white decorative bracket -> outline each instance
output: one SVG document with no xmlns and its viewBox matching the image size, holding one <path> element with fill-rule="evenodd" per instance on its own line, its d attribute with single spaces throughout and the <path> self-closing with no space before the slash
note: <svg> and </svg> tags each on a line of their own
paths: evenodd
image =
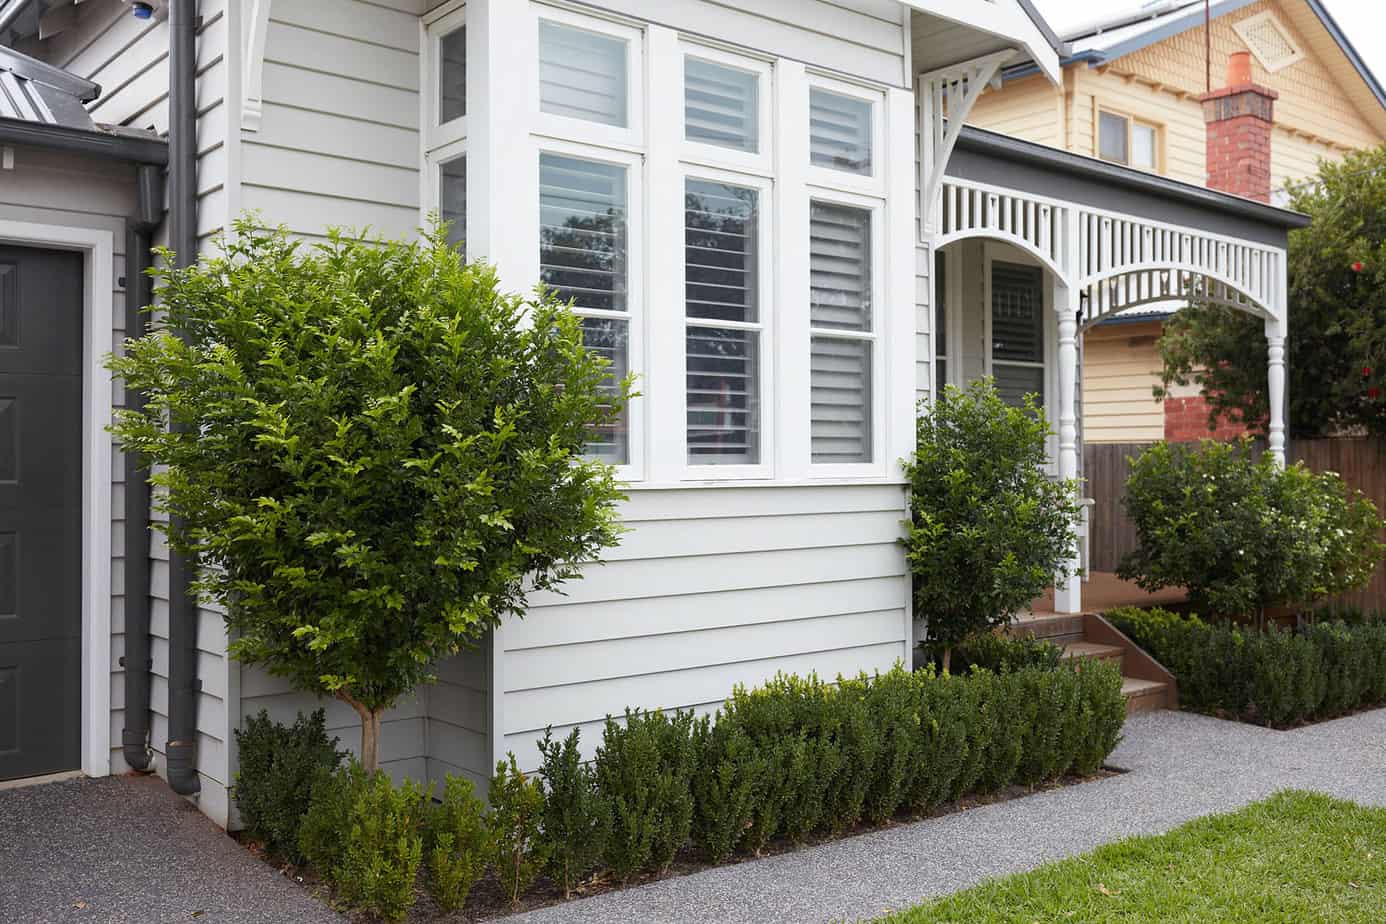
<svg viewBox="0 0 1386 924">
<path fill-rule="evenodd" d="M 988 85 L 999 85 L 1001 67 L 1017 53 L 1015 49 L 1009 49 L 919 75 L 918 93 L 921 103 L 921 207 L 922 226 L 929 230 L 935 227 L 940 193 L 949 159 L 965 122 L 977 100 Z"/>
<path fill-rule="evenodd" d="M 242 100 L 241 129 L 248 131 L 259 131 L 263 107 L 263 69 L 270 11 L 271 0 L 249 0 L 246 9 L 244 52 L 242 78 Z"/>
</svg>

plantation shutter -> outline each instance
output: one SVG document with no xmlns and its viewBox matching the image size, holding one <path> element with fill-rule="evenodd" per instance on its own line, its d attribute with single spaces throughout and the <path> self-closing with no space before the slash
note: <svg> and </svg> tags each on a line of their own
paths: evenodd
<svg viewBox="0 0 1386 924">
<path fill-rule="evenodd" d="M 814 463 L 870 462 L 872 453 L 871 412 L 872 342 L 871 215 L 870 210 L 814 201 L 811 208 L 810 237 L 811 410 L 811 454 Z"/>
<path fill-rule="evenodd" d="M 685 136 L 688 140 L 712 144 L 753 153 L 759 150 L 758 75 L 753 72 L 726 66 L 690 56 L 684 60 L 685 88 Z"/>
<path fill-rule="evenodd" d="M 544 113 L 621 127 L 628 125 L 627 82 L 627 42 L 621 39 L 541 19 L 539 28 L 540 48 L 540 107 Z"/>
<path fill-rule="evenodd" d="M 760 460 L 759 354 L 760 344 L 759 320 L 758 243 L 758 192 L 754 189 L 689 178 L 686 183 L 685 240 L 685 310 L 689 322 L 686 333 L 687 448 L 689 464 L 757 464 Z"/>
<path fill-rule="evenodd" d="M 622 166 L 545 152 L 540 154 L 540 279 L 582 316 L 584 346 L 608 359 L 610 376 L 606 388 L 612 392 L 629 369 L 628 270 L 627 169 Z M 628 419 L 624 412 L 619 419 L 593 432 L 587 447 L 588 454 L 617 465 L 629 462 Z"/>
<path fill-rule="evenodd" d="M 810 159 L 812 165 L 865 175 L 872 173 L 871 137 L 871 102 L 814 87 L 810 92 Z"/>
<path fill-rule="evenodd" d="M 1042 405 L 1045 398 L 1043 272 L 1040 268 L 997 261 L 992 264 L 992 346 L 993 374 L 998 392 L 1009 405 L 1022 406 L 1026 394 L 1035 394 Z"/>
</svg>

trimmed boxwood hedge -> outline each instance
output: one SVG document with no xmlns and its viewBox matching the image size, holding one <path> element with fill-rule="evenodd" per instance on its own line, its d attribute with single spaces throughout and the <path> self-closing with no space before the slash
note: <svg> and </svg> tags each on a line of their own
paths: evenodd
<svg viewBox="0 0 1386 924">
<path fill-rule="evenodd" d="M 1263 630 L 1224 623 L 1208 623 L 1195 616 L 1183 616 L 1161 609 L 1118 608 L 1106 614 L 1108 619 L 1176 676 L 1181 706 L 1196 711 L 1225 716 L 1267 726 L 1282 727 L 1335 717 L 1364 707 L 1386 704 L 1386 623 L 1318 622 L 1294 631 L 1273 626 Z"/>
</svg>

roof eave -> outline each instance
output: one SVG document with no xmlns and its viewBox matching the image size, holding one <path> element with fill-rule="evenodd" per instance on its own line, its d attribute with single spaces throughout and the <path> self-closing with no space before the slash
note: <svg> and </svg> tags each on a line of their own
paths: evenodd
<svg viewBox="0 0 1386 924">
<path fill-rule="evenodd" d="M 1031 59 L 1053 84 L 1061 85 L 1062 74 L 1059 62 L 1059 39 L 1029 0 L 1016 0 L 1015 6 L 993 3 L 978 4 L 973 0 L 898 0 L 903 6 L 995 36 L 1005 42 L 1013 43 Z"/>
<path fill-rule="evenodd" d="M 31 146 L 51 150 L 58 150 L 111 160 L 159 165 L 166 165 L 168 161 L 167 142 L 161 138 L 143 137 L 119 132 L 83 130 L 66 126 L 4 118 L 0 118 L 0 143 Z"/>
</svg>

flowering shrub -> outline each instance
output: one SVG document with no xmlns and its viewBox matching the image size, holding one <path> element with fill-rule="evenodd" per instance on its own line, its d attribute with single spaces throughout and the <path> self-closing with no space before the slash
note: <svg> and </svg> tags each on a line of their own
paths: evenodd
<svg viewBox="0 0 1386 924">
<path fill-rule="evenodd" d="M 1138 532 L 1139 547 L 1124 558 L 1117 572 L 1147 590 L 1183 586 L 1198 610 L 1222 617 L 1261 614 L 1267 607 L 1310 603 L 1320 598 L 1365 586 L 1386 548 L 1378 538 L 1382 523 L 1373 504 L 1332 473 L 1314 473 L 1301 464 L 1280 468 L 1268 454 L 1256 458 L 1249 440 L 1229 444 L 1207 441 L 1196 447 L 1159 443 L 1146 450 L 1134 461 L 1124 500 Z"/>
</svg>

